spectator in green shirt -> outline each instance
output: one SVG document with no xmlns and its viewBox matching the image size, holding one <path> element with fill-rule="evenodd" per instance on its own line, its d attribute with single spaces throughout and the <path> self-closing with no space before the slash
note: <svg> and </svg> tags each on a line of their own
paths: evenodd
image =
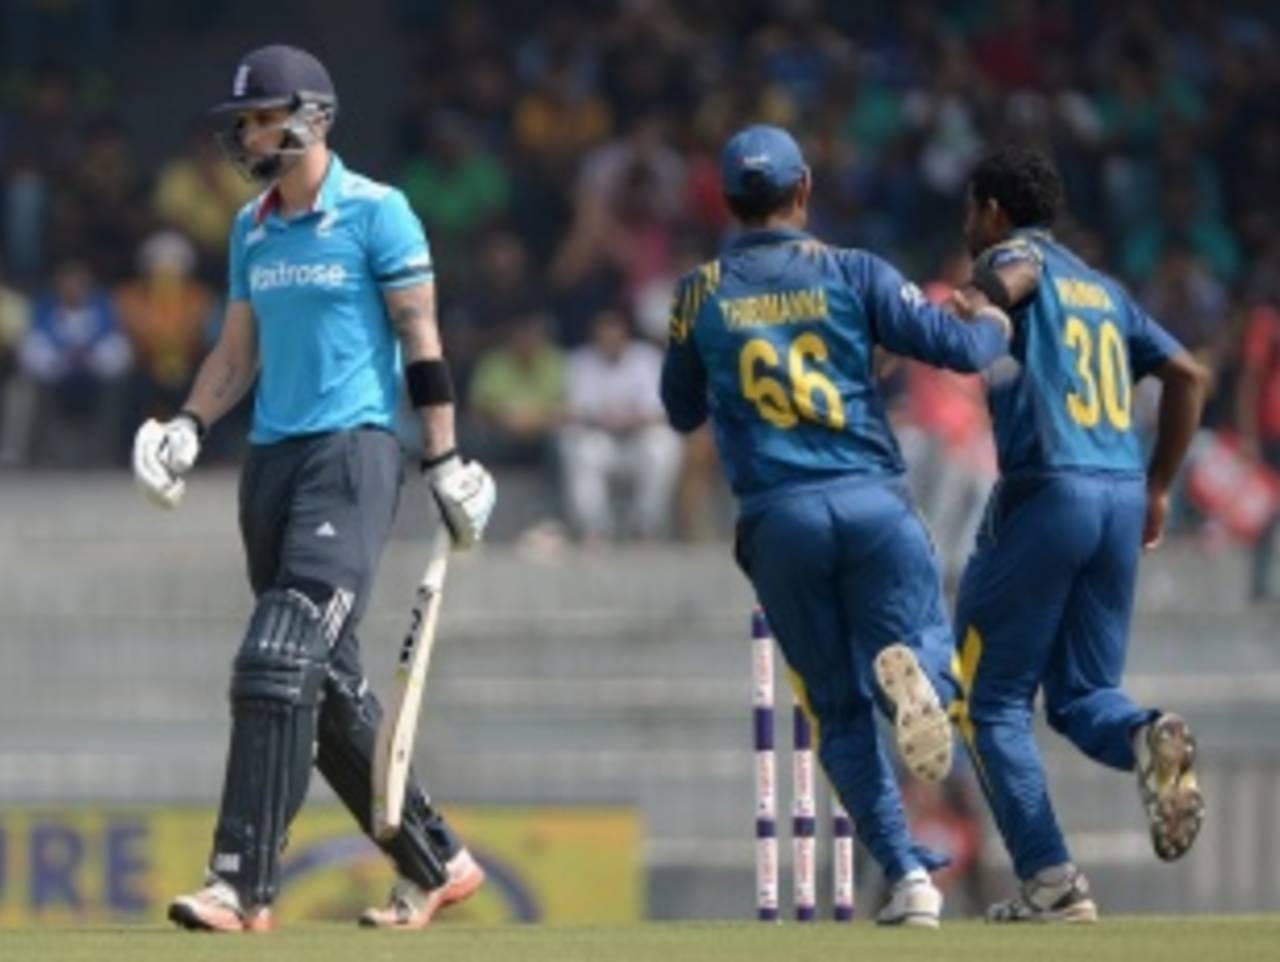
<svg viewBox="0 0 1280 962">
<path fill-rule="evenodd" d="M 471 256 L 474 240 L 503 217 L 506 212 L 511 191 L 510 174 L 500 159 L 482 148 L 466 120 L 457 115 L 445 113 L 432 118 L 427 150 L 408 161 L 398 182 L 414 210 L 424 222 L 437 263 L 451 266 L 449 277 L 467 276 L 473 267 Z"/>
<path fill-rule="evenodd" d="M 564 417 L 566 390 L 565 354 L 550 340 L 548 319 L 542 311 L 529 311 L 513 318 L 497 345 L 481 356 L 473 373 L 468 394 L 471 425 L 476 436 L 467 450 L 484 450 L 486 460 L 513 465 L 537 465 L 545 462 L 550 453 L 553 438 Z"/>
</svg>

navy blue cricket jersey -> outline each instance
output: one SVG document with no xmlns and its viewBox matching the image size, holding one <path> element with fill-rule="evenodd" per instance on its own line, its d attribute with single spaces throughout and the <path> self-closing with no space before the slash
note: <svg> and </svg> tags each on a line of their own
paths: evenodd
<svg viewBox="0 0 1280 962">
<path fill-rule="evenodd" d="M 882 259 L 861 250 L 833 248 L 798 230 L 752 230 L 739 235 L 719 258 L 701 266 L 680 280 L 672 308 L 669 343 L 662 376 L 662 396 L 670 421 L 680 431 L 694 430 L 710 415 L 729 484 L 739 497 L 755 496 L 790 484 L 847 475 L 897 476 L 905 469 L 875 384 L 872 349 L 878 344 L 893 352 L 959 371 L 981 371 L 1007 351 L 1003 327 L 988 318 L 966 323 L 928 302 L 918 288 Z"/>
<path fill-rule="evenodd" d="M 1182 349 L 1179 343 L 1137 305 L 1118 282 L 1091 268 L 1044 230 L 1021 230 L 983 254 L 978 263 L 995 267 L 1019 262 L 1036 265 L 1041 279 L 1033 296 L 1014 311 L 1015 330 L 1010 359 L 996 366 L 990 377 L 989 401 L 1002 475 L 1070 470 L 1140 473 L 1144 470 L 1142 444 L 1134 430 L 1133 385 Z"/>
</svg>

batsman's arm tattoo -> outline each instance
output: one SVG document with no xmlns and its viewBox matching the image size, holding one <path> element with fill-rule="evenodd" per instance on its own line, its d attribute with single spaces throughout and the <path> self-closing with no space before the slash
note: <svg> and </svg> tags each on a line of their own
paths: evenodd
<svg viewBox="0 0 1280 962">
<path fill-rule="evenodd" d="M 223 362 L 221 375 L 216 382 L 213 388 L 213 397 L 219 401 L 224 401 L 231 393 L 233 387 L 236 383 L 238 371 L 235 362 L 228 359 Z"/>
<path fill-rule="evenodd" d="M 385 298 L 389 317 L 402 346 L 406 362 L 415 360 L 441 357 L 442 349 L 436 317 L 435 284 L 428 282 L 401 289 L 387 292 Z"/>
<path fill-rule="evenodd" d="M 396 290 L 385 292 L 384 297 L 388 315 L 402 347 L 405 362 L 442 358 L 442 345 L 436 318 L 436 300 L 434 282 L 427 282 Z M 456 445 L 454 404 L 439 404 L 418 409 L 423 425 L 424 447 L 423 456 L 429 459 L 453 449 Z"/>
<path fill-rule="evenodd" d="M 190 394 L 183 407 L 194 412 L 209 426 L 238 403 L 251 387 L 257 375 L 258 353 L 256 321 L 248 302 L 234 301 L 228 305 L 222 331 L 213 349 L 201 364 Z"/>
</svg>

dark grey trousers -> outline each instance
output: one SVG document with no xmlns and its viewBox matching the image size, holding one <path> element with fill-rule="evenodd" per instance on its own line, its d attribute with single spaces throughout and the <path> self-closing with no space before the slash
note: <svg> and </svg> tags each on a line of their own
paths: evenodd
<svg viewBox="0 0 1280 962">
<path fill-rule="evenodd" d="M 403 477 L 402 455 L 396 438 L 386 431 L 370 428 L 300 438 L 252 447 L 242 473 L 239 496 L 239 518 L 251 586 L 257 598 L 269 591 L 291 589 L 304 593 L 326 615 L 332 638 L 316 727 L 315 765 L 368 835 L 371 822 L 371 764 L 381 708 L 364 676 L 356 630 L 366 608 L 377 565 L 391 530 Z M 443 864 L 461 849 L 461 843 L 411 775 L 401 832 L 390 842 L 380 844 L 402 875 L 429 889 L 444 881 Z M 214 870 L 225 878 L 236 873 L 219 870 L 218 855 L 234 844 L 235 827 L 253 822 L 260 809 L 247 786 L 226 785 L 215 841 Z M 283 759 L 305 780 L 311 759 Z M 237 750 L 237 722 L 233 722 L 232 751 Z M 269 826 L 247 832 L 260 839 Z"/>
</svg>

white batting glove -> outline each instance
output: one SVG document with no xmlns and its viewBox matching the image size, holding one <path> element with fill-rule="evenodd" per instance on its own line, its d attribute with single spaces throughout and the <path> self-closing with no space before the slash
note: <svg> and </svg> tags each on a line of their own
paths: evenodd
<svg viewBox="0 0 1280 962">
<path fill-rule="evenodd" d="M 455 452 L 439 463 L 426 467 L 425 471 L 443 520 L 449 530 L 455 549 L 467 549 L 481 539 L 493 510 L 496 499 L 496 486 L 490 473 L 476 461 L 464 462 Z"/>
<path fill-rule="evenodd" d="M 146 496 L 162 507 L 173 508 L 179 503 L 185 490 L 183 476 L 191 470 L 199 454 L 200 444 L 198 428 L 193 418 L 184 413 L 165 423 L 150 418 L 141 425 L 135 436 L 132 462 L 135 481 Z"/>
</svg>

